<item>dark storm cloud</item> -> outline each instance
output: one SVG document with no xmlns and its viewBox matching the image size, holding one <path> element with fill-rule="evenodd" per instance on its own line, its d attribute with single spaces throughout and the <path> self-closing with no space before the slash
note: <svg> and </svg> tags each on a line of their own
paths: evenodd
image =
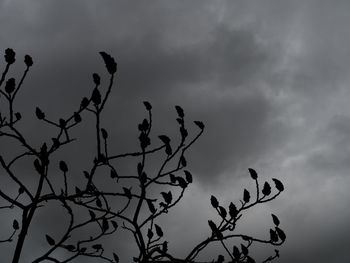
<svg viewBox="0 0 350 263">
<path fill-rule="evenodd" d="M 34 13 L 39 15 L 34 21 L 34 28 L 46 45 L 54 44 L 52 49 L 47 48 L 38 54 L 37 67 L 29 84 L 43 83 L 44 85 L 28 88 L 42 94 L 51 103 L 47 105 L 38 98 L 37 103 L 57 119 L 57 109 L 59 109 L 63 100 L 67 109 L 72 108 L 72 104 L 80 100 L 81 94 L 87 94 L 90 83 L 90 72 L 95 70 L 96 66 L 100 60 L 95 54 L 102 46 L 116 56 L 119 66 L 118 87 L 114 95 L 125 116 L 135 116 L 134 107 L 127 107 L 146 99 L 160 106 L 159 111 L 171 108 L 176 104 L 180 104 L 188 111 L 195 111 L 207 124 L 209 130 L 215 128 L 220 133 L 209 132 L 201 143 L 201 150 L 197 150 L 198 155 L 196 163 L 202 177 L 209 176 L 213 182 L 228 166 L 235 167 L 252 153 L 259 154 L 264 147 L 268 147 L 271 136 L 266 133 L 274 106 L 265 96 L 258 84 L 274 61 L 273 51 L 259 45 L 252 29 L 248 27 L 231 29 L 223 23 L 209 24 L 210 30 L 204 34 L 203 41 L 193 44 L 168 46 L 164 33 L 172 29 L 166 16 L 157 16 L 157 23 L 152 26 L 147 23 L 143 26 L 142 22 L 148 20 L 160 7 L 131 8 L 127 5 L 116 8 L 116 18 L 114 30 L 105 30 L 105 20 L 97 21 L 96 14 L 92 15 L 91 4 L 81 6 L 76 15 L 72 10 L 76 9 L 75 4 L 53 4 L 41 7 Z M 94 35 L 87 30 L 91 24 L 96 28 L 100 27 L 104 29 Z M 44 23 L 48 24 L 51 31 L 38 29 L 35 25 Z M 200 86 L 208 86 L 208 82 L 211 86 L 205 96 L 202 92 Z M 279 141 L 282 134 L 277 133 L 282 129 L 277 126 L 275 137 Z M 133 9 L 133 19 L 124 11 Z M 105 43 L 110 37 L 118 38 L 110 43 Z M 248 134 L 238 141 L 233 139 L 244 134 Z M 65 20 L 59 19 L 59 14 L 64 14 Z M 197 105 L 196 101 L 206 101 L 206 103 Z M 107 12 L 103 7 L 96 7 L 97 12 L 102 9 Z M 210 154 L 203 149 L 211 149 Z M 223 156 L 218 159 L 211 156 Z M 114 111 L 119 108 L 111 106 Z M 125 16 L 127 21 L 121 22 Z M 97 34 L 101 41 L 96 40 Z M 130 31 L 125 33 L 125 27 Z M 79 33 L 79 39 L 74 35 Z M 168 116 L 161 116 L 165 120 Z M 216 98 L 212 100 L 213 93 Z M 207 108 L 211 104 L 215 106 Z M 119 31 L 123 32 L 120 37 Z M 151 24 L 156 22 L 151 20 Z"/>
<path fill-rule="evenodd" d="M 289 237 L 279 262 L 347 262 L 345 247 L 349 214 L 345 212 L 349 198 L 347 191 L 349 164 L 349 105 L 348 79 L 350 37 L 348 31 L 350 6 L 346 0 L 334 4 L 324 1 L 265 1 L 221 1 L 49 1 L 41 3 L 33 1 L 0 1 L 0 48 L 13 47 L 20 57 L 29 52 L 36 62 L 18 103 L 28 117 L 33 113 L 34 105 L 39 105 L 54 119 L 75 109 L 83 95 L 89 95 L 92 87 L 91 72 L 104 74 L 103 64 L 97 52 L 104 50 L 116 57 L 119 68 L 116 88 L 106 109 L 105 123 L 115 138 L 114 143 L 118 150 L 129 149 L 129 145 L 135 145 L 136 125 L 144 117 L 143 100 L 149 100 L 154 106 L 155 133 L 168 132 L 175 137 L 174 105 L 183 105 L 188 121 L 198 119 L 206 123 L 206 132 L 189 155 L 190 164 L 199 184 L 194 203 L 207 199 L 209 189 L 227 189 L 226 177 L 238 178 L 247 167 L 256 165 L 263 174 L 280 177 L 286 182 L 287 192 L 277 207 Z M 39 134 L 37 123 L 25 127 L 36 141 L 45 134 Z M 83 140 L 88 141 L 91 135 L 87 130 L 77 130 Z M 66 156 L 72 158 L 79 152 L 73 147 Z M 82 143 L 83 150 L 87 152 L 94 146 Z M 194 227 L 196 234 L 203 231 Z M 85 161 L 81 159 L 78 165 L 83 165 Z M 329 250 L 337 252 L 335 257 Z"/>
</svg>

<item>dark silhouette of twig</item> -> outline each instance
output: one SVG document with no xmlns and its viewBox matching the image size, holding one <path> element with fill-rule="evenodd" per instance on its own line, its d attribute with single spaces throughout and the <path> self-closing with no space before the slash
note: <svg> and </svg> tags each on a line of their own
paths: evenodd
<svg viewBox="0 0 350 263">
<path fill-rule="evenodd" d="M 237 224 L 247 210 L 277 198 L 284 189 L 283 184 L 277 179 L 273 179 L 276 190 L 273 194 L 270 184 L 266 182 L 261 186 L 258 180 L 258 174 L 254 169 L 249 168 L 250 177 L 255 181 L 256 188 L 255 199 L 245 188 L 238 207 L 232 201 L 228 207 L 221 206 L 216 196 L 211 196 L 210 201 L 218 216 L 218 220 L 208 220 L 209 230 L 208 236 L 192 248 L 185 257 L 179 258 L 169 251 L 166 233 L 158 223 L 158 219 L 166 214 L 181 201 L 185 192 L 193 181 L 193 177 L 187 166 L 186 153 L 203 133 L 205 126 L 201 121 L 193 121 L 198 130 L 193 136 L 188 133 L 184 110 L 179 106 L 175 106 L 179 128 L 179 143 L 173 143 L 171 138 L 164 134 L 158 136 L 159 141 L 152 145 L 150 137 L 153 125 L 152 106 L 148 101 L 143 102 L 148 116 L 138 125 L 139 137 L 139 149 L 124 153 L 115 153 L 109 148 L 109 133 L 102 125 L 102 113 L 113 88 L 118 65 L 112 56 L 104 52 L 99 52 L 109 75 L 109 81 L 105 90 L 101 86 L 101 78 L 97 73 L 93 73 L 92 78 L 94 85 L 90 96 L 84 97 L 76 110 L 67 117 L 53 120 L 40 108 L 36 106 L 35 113 L 38 120 L 50 126 L 56 131 L 52 136 L 52 142 L 43 142 L 39 148 L 35 147 L 21 131 L 18 125 L 22 118 L 21 113 L 16 111 L 14 102 L 33 64 L 32 58 L 27 54 L 24 59 L 25 69 L 17 85 L 15 78 L 6 78 L 16 60 L 16 54 L 10 47 L 4 51 L 6 65 L 0 79 L 0 103 L 7 103 L 8 109 L 0 113 L 0 138 L 4 138 L 20 149 L 20 153 L 13 157 L 8 157 L 4 151 L 0 156 L 0 164 L 3 171 L 18 189 L 17 195 L 13 195 L 8 187 L 0 186 L 0 196 L 5 205 L 0 206 L 0 210 L 17 209 L 22 218 L 12 220 L 12 229 L 0 239 L 0 243 L 14 242 L 12 263 L 27 262 L 21 256 L 28 232 L 33 223 L 33 218 L 41 207 L 48 206 L 53 202 L 59 202 L 65 210 L 68 222 L 63 233 L 48 233 L 43 236 L 47 243 L 47 250 L 34 258 L 32 262 L 72 262 L 79 257 L 93 258 L 97 261 L 115 263 L 120 261 L 117 253 L 108 254 L 101 238 L 123 231 L 130 232 L 138 249 L 138 254 L 133 256 L 133 261 L 142 263 L 151 262 L 204 262 L 197 259 L 200 253 L 212 243 L 220 243 L 226 254 L 226 262 L 249 263 L 256 262 L 249 253 L 253 244 L 257 243 L 278 246 L 282 245 L 286 238 L 277 216 L 271 215 L 275 227 L 269 230 L 268 237 L 263 239 L 234 232 Z M 70 181 L 70 165 L 64 159 L 54 163 L 54 153 L 61 151 L 67 145 L 75 142 L 79 138 L 74 138 L 73 129 L 82 124 L 84 114 L 93 114 L 96 147 L 92 164 L 87 162 L 83 180 L 80 184 L 85 186 L 80 188 Z M 26 185 L 16 173 L 14 168 L 24 159 L 33 161 L 33 185 Z M 109 169 L 111 178 L 117 187 L 113 193 L 99 186 L 95 175 L 102 169 Z M 125 158 L 132 158 L 139 160 L 134 173 L 126 175 L 118 173 L 116 161 Z M 160 160 L 157 172 L 151 173 L 145 168 L 150 156 L 164 154 Z M 93 230 L 87 238 L 78 237 L 77 232 L 84 229 Z M 66 259 L 56 258 L 54 253 L 59 250 L 66 250 Z M 51 178 L 52 171 L 60 171 L 62 182 Z M 207 262 L 225 262 L 224 255 L 219 255 Z M 263 262 L 269 262 L 279 257 L 279 252 L 275 249 L 275 255 L 267 257 Z M 164 190 L 154 197 L 154 186 L 164 186 Z M 78 210 L 80 216 L 83 209 L 86 213 L 86 217 L 77 216 Z M 117 203 L 121 206 L 117 209 L 111 205 Z"/>
</svg>

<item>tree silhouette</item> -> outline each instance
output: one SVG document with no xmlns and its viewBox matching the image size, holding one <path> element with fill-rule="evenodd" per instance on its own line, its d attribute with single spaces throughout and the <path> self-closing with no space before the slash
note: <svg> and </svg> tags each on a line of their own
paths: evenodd
<svg viewBox="0 0 350 263">
<path fill-rule="evenodd" d="M 101 115 L 112 90 L 117 69 L 117 65 L 113 57 L 104 52 L 100 52 L 109 76 L 109 81 L 105 90 L 101 86 L 101 78 L 97 73 L 93 73 L 92 78 L 94 86 L 90 95 L 83 97 L 75 112 L 57 121 L 50 119 L 39 106 L 34 110 L 37 119 L 54 129 L 49 142 L 43 141 L 38 148 L 25 136 L 19 125 L 22 119 L 21 113 L 16 111 L 14 102 L 33 63 L 32 59 L 28 54 L 24 58 L 25 70 L 19 81 L 14 78 L 7 78 L 8 73 L 16 59 L 14 50 L 7 48 L 4 55 L 6 64 L 0 80 L 0 98 L 2 107 L 0 114 L 0 139 L 7 141 L 8 148 L 1 147 L 0 159 L 2 180 L 9 179 L 16 190 L 3 183 L 0 185 L 1 211 L 4 218 L 12 216 L 8 210 L 16 210 L 15 216 L 7 229 L 0 236 L 1 245 L 10 243 L 13 253 L 12 263 L 29 261 L 21 256 L 29 231 L 33 224 L 33 218 L 40 215 L 38 210 L 58 202 L 64 208 L 67 219 L 64 232 L 54 234 L 46 233 L 41 237 L 47 241 L 46 250 L 39 255 L 33 255 L 32 262 L 73 262 L 78 258 L 93 258 L 97 262 L 119 262 L 118 251 L 106 252 L 103 237 L 115 235 L 117 239 L 120 231 L 129 232 L 133 238 L 138 254 L 130 256 L 130 262 L 198 262 L 198 255 L 211 244 L 216 243 L 223 247 L 225 255 L 216 255 L 207 262 L 255 262 L 250 253 L 253 244 L 260 243 L 275 246 L 283 244 L 286 238 L 277 216 L 272 215 L 274 227 L 268 230 L 267 238 L 263 239 L 244 234 L 236 233 L 236 226 L 246 211 L 260 204 L 272 201 L 284 190 L 283 184 L 277 179 L 273 179 L 275 191 L 267 181 L 261 187 L 257 172 L 251 168 L 247 169 L 256 186 L 256 192 L 254 197 L 245 188 L 238 206 L 231 202 L 227 208 L 223 207 L 215 196 L 211 196 L 210 201 L 212 207 L 217 213 L 217 219 L 208 221 L 208 230 L 207 237 L 189 250 L 186 256 L 178 257 L 171 252 L 166 239 L 166 233 L 157 220 L 179 203 L 194 178 L 187 168 L 186 153 L 202 134 L 205 127 L 201 121 L 193 121 L 199 131 L 193 136 L 188 133 L 184 110 L 179 106 L 175 106 L 179 131 L 179 140 L 175 143 L 166 135 L 159 135 L 153 147 L 150 135 L 153 125 L 151 104 L 145 100 L 144 105 L 148 116 L 138 126 L 138 150 L 118 154 L 108 147 L 110 138 L 107 130 L 101 127 Z M 94 118 L 94 141 L 96 146 L 93 161 L 87 163 L 78 184 L 71 180 L 71 170 L 65 160 L 56 160 L 55 154 L 76 141 L 73 132 L 74 128 L 84 123 L 82 116 L 86 114 L 92 114 Z M 128 174 L 120 174 L 116 161 L 127 158 L 136 159 L 135 171 Z M 15 168 L 24 160 L 30 161 L 32 165 L 32 177 L 29 184 Z M 115 191 L 110 191 L 100 185 L 96 175 L 107 171 Z M 157 171 L 148 171 L 146 165 L 151 155 L 159 159 Z M 279 253 L 276 249 L 274 254 L 261 262 L 269 262 L 279 257 Z M 79 231 L 89 232 L 86 238 L 79 235 Z M 56 179 L 52 174 L 57 172 L 62 176 Z"/>
</svg>

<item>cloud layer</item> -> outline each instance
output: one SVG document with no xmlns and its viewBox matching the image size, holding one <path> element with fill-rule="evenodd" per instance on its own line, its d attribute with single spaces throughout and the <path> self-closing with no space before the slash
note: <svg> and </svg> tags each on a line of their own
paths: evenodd
<svg viewBox="0 0 350 263">
<path fill-rule="evenodd" d="M 115 55 L 119 65 L 117 85 L 106 111 L 106 126 L 115 134 L 117 147 L 124 150 L 136 137 L 136 125 L 143 117 L 142 100 L 149 100 L 154 106 L 155 130 L 173 133 L 176 126 L 173 105 L 182 105 L 189 119 L 200 119 L 206 124 L 206 132 L 189 156 L 191 168 L 196 177 L 196 194 L 184 197 L 193 201 L 185 203 L 178 212 L 181 219 L 189 210 L 188 204 L 204 207 L 212 192 L 223 192 L 223 198 L 228 200 L 230 191 L 238 191 L 248 184 L 246 168 L 255 166 L 263 178 L 279 177 L 284 181 L 287 189 L 282 198 L 267 208 L 278 213 L 288 235 L 288 241 L 282 251 L 280 262 L 346 262 L 350 260 L 345 245 L 348 238 L 348 223 L 350 216 L 346 209 L 350 197 L 347 190 L 350 184 L 348 173 L 350 148 L 349 104 L 350 92 L 348 88 L 350 62 L 349 49 L 350 35 L 348 31 L 350 3 L 339 0 L 336 5 L 326 1 L 260 2 L 232 1 L 98 1 L 46 1 L 40 4 L 33 1 L 0 1 L 0 51 L 12 46 L 20 55 L 31 54 L 35 60 L 35 66 L 18 103 L 29 116 L 39 104 L 51 116 L 57 117 L 72 111 L 84 94 L 89 94 L 91 87 L 91 72 L 105 72 L 97 52 L 103 50 Z M 201 233 L 206 226 L 206 218 L 200 218 L 204 223 L 194 227 L 194 233 Z M 29 124 L 24 128 L 35 137 L 37 126 Z M 196 224 L 195 213 L 188 218 Z M 197 212 L 204 217 L 212 214 Z M 89 138 L 87 132 L 82 137 Z"/>
</svg>

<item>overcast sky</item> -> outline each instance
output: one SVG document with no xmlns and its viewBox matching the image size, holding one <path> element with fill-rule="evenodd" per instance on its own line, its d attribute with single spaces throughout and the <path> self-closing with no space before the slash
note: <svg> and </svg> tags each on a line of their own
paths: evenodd
<svg viewBox="0 0 350 263">
<path fill-rule="evenodd" d="M 97 52 L 103 50 L 113 55 L 118 63 L 117 83 L 106 110 L 105 126 L 118 135 L 115 139 L 121 149 L 127 149 L 127 142 L 135 141 L 136 125 L 145 114 L 142 101 L 147 100 L 153 104 L 155 130 L 169 132 L 176 129 L 174 105 L 182 105 L 190 120 L 202 120 L 206 126 L 205 134 L 193 148 L 188 161 L 195 180 L 177 211 L 176 218 L 170 220 L 169 236 L 173 237 L 172 245 L 179 251 L 189 249 L 178 232 L 187 224 L 191 224 L 192 234 L 184 233 L 192 246 L 208 230 L 207 219 L 211 217 L 209 198 L 214 193 L 222 200 L 237 200 L 243 188 L 251 186 L 247 168 L 254 167 L 259 173 L 262 180 L 281 179 L 287 189 L 279 199 L 255 211 L 247 221 L 262 236 L 271 225 L 270 212 L 277 214 L 287 235 L 287 241 L 281 250 L 280 263 L 304 262 L 335 263 L 350 262 L 348 250 L 350 231 L 349 193 L 350 177 L 350 4 L 348 0 L 328 1 L 305 0 L 299 1 L 181 1 L 134 1 L 82 0 L 70 1 L 0 0 L 0 50 L 10 47 L 16 50 L 19 57 L 31 54 L 35 63 L 18 103 L 29 116 L 37 104 L 53 117 L 71 112 L 80 101 L 81 97 L 90 93 L 92 72 L 104 72 L 103 64 Z M 25 127 L 34 134 L 37 128 L 36 123 Z"/>
</svg>

